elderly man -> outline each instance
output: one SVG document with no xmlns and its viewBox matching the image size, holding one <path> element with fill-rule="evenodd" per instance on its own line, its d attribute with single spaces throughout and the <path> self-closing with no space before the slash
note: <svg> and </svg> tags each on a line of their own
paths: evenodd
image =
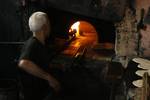
<svg viewBox="0 0 150 100">
<path fill-rule="evenodd" d="M 29 19 L 29 27 L 32 32 L 33 32 L 33 36 L 27 40 L 23 48 L 19 61 L 19 68 L 23 69 L 23 77 L 22 79 L 24 88 L 23 86 L 23 88 L 24 96 L 25 100 L 43 100 L 47 94 L 51 92 L 53 89 L 56 93 L 56 91 L 59 91 L 60 87 L 59 83 L 48 71 L 49 69 L 50 55 L 47 48 L 45 41 L 49 35 L 50 29 L 50 23 L 47 14 L 42 12 L 34 12 Z"/>
</svg>

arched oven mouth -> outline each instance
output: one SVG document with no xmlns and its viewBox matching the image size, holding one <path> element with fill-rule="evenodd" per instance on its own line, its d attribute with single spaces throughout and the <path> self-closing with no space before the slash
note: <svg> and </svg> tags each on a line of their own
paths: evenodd
<svg viewBox="0 0 150 100">
<path fill-rule="evenodd" d="M 61 44 L 58 45 L 61 45 L 64 41 L 64 45 L 67 47 L 61 52 L 66 55 L 73 56 L 81 55 L 85 54 L 87 58 L 99 59 L 99 56 L 110 56 L 114 54 L 114 46 L 115 44 L 108 41 L 109 42 L 105 41 L 99 39 L 104 38 L 100 36 L 103 36 L 98 29 L 96 29 L 94 25 L 87 21 L 83 20 L 78 20 L 73 23 L 74 24 L 69 25 L 68 32 L 63 34 L 67 34 L 68 38 L 64 39 L 62 38 L 58 38 L 57 37 L 56 42 Z M 104 42 L 99 42 L 102 41 Z M 111 36 L 111 33 L 110 34 Z"/>
</svg>

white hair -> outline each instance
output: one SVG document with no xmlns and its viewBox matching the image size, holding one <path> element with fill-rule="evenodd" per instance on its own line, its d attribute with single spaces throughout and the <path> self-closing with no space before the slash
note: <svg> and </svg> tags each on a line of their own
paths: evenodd
<svg viewBox="0 0 150 100">
<path fill-rule="evenodd" d="M 29 25 L 30 31 L 35 32 L 37 32 L 41 30 L 44 24 L 46 24 L 48 21 L 47 14 L 43 12 L 36 12 L 32 14 L 29 19 Z"/>
</svg>

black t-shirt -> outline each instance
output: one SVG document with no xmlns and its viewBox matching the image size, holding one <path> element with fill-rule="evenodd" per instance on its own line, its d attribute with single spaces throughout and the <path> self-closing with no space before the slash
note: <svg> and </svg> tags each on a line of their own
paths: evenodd
<svg viewBox="0 0 150 100">
<path fill-rule="evenodd" d="M 51 51 L 50 52 L 47 46 L 43 45 L 37 38 L 33 37 L 29 38 L 31 39 L 28 39 L 23 47 L 22 52 L 20 56 L 19 60 L 24 59 L 29 60 L 36 64 L 37 65 L 42 69 L 46 71 L 50 70 L 49 69 L 48 67 L 51 59 L 51 53 L 50 55 Z M 25 95 L 27 95 L 27 97 L 32 98 L 39 97 L 36 95 L 40 94 L 42 97 L 42 92 L 44 97 L 44 95 L 45 95 L 47 91 L 49 91 L 50 88 L 48 82 L 45 80 L 34 76 L 28 73 L 23 70 L 21 72 L 21 78 L 24 89 Z M 29 92 L 33 92 L 32 95 L 30 95 L 31 93 Z"/>
<path fill-rule="evenodd" d="M 20 57 L 20 61 L 22 59 L 26 59 L 31 61 L 37 65 L 41 68 L 45 70 L 47 70 L 50 62 L 51 57 L 50 56 L 50 52 L 48 50 L 47 46 L 43 45 L 39 40 L 34 37 L 31 37 L 25 44 L 23 48 L 22 53 Z"/>
</svg>

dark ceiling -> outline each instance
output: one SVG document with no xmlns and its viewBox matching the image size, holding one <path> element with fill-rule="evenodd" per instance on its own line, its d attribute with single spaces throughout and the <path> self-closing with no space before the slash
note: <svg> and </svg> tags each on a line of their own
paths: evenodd
<svg viewBox="0 0 150 100">
<path fill-rule="evenodd" d="M 54 7 L 60 9 L 71 12 L 87 16 L 96 18 L 101 19 L 115 21 L 121 20 L 122 16 L 123 17 L 125 9 L 127 6 L 131 6 L 130 7 L 134 5 L 134 0 L 48 0 L 49 4 Z"/>
</svg>

